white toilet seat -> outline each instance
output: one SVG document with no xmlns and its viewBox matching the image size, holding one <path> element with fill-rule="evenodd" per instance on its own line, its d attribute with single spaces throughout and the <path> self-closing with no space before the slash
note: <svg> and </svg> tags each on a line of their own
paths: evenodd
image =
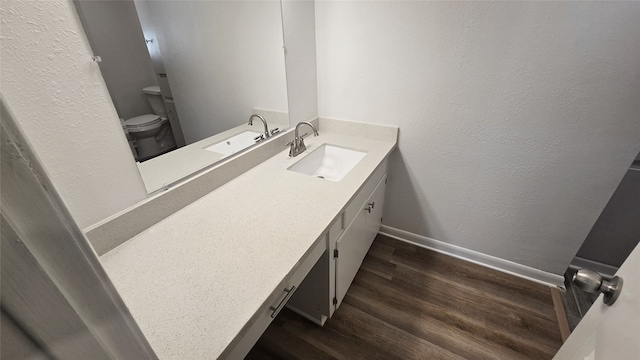
<svg viewBox="0 0 640 360">
<path fill-rule="evenodd" d="M 134 133 L 148 131 L 157 128 L 161 127 L 168 119 L 152 114 L 146 114 L 129 119 L 125 121 L 126 128 L 130 133 Z"/>
</svg>

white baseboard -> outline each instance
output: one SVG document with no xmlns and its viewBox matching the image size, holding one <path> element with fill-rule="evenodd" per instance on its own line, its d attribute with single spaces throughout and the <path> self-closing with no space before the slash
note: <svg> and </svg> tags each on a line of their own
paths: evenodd
<svg viewBox="0 0 640 360">
<path fill-rule="evenodd" d="M 384 225 L 382 225 L 379 231 L 380 234 L 424 248 L 489 268 L 545 285 L 552 287 L 556 287 L 564 290 L 564 276 L 551 273 L 523 265 L 514 262 L 478 252 L 430 238 L 405 231 Z"/>
<path fill-rule="evenodd" d="M 580 268 L 585 268 L 599 273 L 610 277 L 614 276 L 618 269 L 616 267 L 598 262 L 580 257 L 576 257 L 572 260 L 571 265 Z"/>
</svg>

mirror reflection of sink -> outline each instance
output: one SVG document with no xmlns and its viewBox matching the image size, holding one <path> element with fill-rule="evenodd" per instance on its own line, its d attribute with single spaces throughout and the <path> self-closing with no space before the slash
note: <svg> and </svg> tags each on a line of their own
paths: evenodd
<svg viewBox="0 0 640 360">
<path fill-rule="evenodd" d="M 204 148 L 205 150 L 213 152 L 220 154 L 224 157 L 231 155 L 239 151 L 243 150 L 249 146 L 255 144 L 256 142 L 254 139 L 262 133 L 251 131 L 245 131 L 213 145 Z"/>
<path fill-rule="evenodd" d="M 337 182 L 344 178 L 366 154 L 366 152 L 339 147 L 334 145 L 324 144 L 301 160 L 292 166 L 288 168 L 288 170 Z"/>
</svg>

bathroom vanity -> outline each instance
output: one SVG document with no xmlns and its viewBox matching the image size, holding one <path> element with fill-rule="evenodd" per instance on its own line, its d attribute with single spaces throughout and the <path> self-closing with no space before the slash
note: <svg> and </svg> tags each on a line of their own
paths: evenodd
<svg viewBox="0 0 640 360">
<path fill-rule="evenodd" d="M 145 336 L 160 359 L 243 358 L 285 304 L 318 324 L 323 324 L 339 306 L 380 225 L 384 200 L 387 158 L 396 145 L 398 128 L 329 119 L 319 119 L 320 136 L 304 138 L 308 149 L 297 157 L 289 157 L 287 148 L 283 148 L 267 160 L 101 256 L 101 262 Z M 333 181 L 288 169 L 325 144 L 367 153 L 339 181 Z"/>
</svg>

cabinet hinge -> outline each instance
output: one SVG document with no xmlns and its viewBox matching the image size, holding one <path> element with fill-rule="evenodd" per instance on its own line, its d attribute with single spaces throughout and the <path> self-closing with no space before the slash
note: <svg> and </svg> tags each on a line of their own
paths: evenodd
<svg viewBox="0 0 640 360">
<path fill-rule="evenodd" d="M 388 182 L 388 178 L 385 179 L 385 184 L 389 183 Z"/>
<path fill-rule="evenodd" d="M 336 297 L 334 297 L 332 302 L 333 302 L 334 307 L 336 304 L 337 306 L 337 302 L 338 302 Z"/>
<path fill-rule="evenodd" d="M 334 255 L 333 253 L 334 258 L 337 258 L 339 256 L 339 252 L 338 249 L 334 249 Z"/>
</svg>

